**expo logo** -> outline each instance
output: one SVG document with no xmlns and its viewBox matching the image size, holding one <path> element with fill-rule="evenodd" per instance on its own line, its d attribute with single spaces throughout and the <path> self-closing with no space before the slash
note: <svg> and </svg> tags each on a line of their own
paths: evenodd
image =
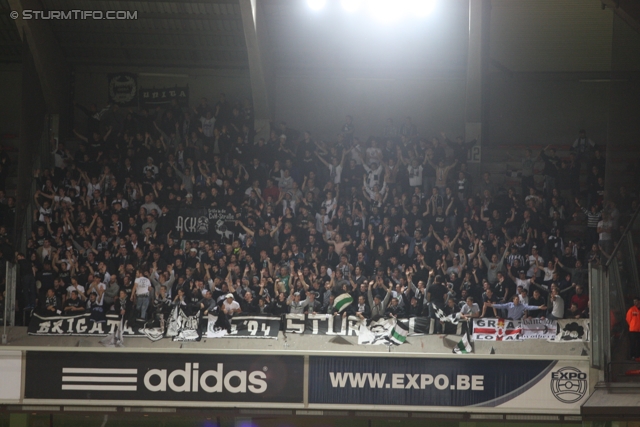
<svg viewBox="0 0 640 427">
<path fill-rule="evenodd" d="M 561 402 L 569 404 L 578 402 L 586 395 L 588 388 L 587 374 L 576 368 L 572 367 L 564 367 L 551 374 L 551 393 Z"/>
</svg>

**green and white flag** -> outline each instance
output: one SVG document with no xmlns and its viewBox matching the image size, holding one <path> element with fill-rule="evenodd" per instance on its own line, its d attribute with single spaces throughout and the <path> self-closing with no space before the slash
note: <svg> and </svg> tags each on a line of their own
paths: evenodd
<svg viewBox="0 0 640 427">
<path fill-rule="evenodd" d="M 343 312 L 348 306 L 352 304 L 353 300 L 352 296 L 348 293 L 344 293 L 335 298 L 334 302 L 334 306 L 338 313 L 339 312 Z"/>
<path fill-rule="evenodd" d="M 404 343 L 408 334 L 409 330 L 407 325 L 402 322 L 396 322 L 395 326 L 391 329 L 389 333 L 388 338 L 390 342 L 396 345 L 400 345 Z"/>
<path fill-rule="evenodd" d="M 461 339 L 454 348 L 452 353 L 459 354 L 468 354 L 473 353 L 473 348 L 470 342 L 468 337 L 469 333 L 465 333 L 462 337 Z"/>
</svg>

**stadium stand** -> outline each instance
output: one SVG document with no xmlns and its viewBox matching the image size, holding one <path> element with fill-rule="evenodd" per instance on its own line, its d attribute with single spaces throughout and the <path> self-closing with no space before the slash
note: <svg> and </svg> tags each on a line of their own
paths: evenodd
<svg viewBox="0 0 640 427">
<path fill-rule="evenodd" d="M 605 260 L 634 203 L 630 196 L 603 204 L 604 156 L 583 130 L 567 147 L 550 147 L 509 154 L 519 166 L 498 179 L 488 171 L 475 177 L 466 166 L 467 150 L 474 144 L 442 133 L 436 137 L 419 134 L 417 126 L 407 120 L 399 129 L 385 127 L 384 135 L 361 138 L 357 131 L 357 117 L 336 125 L 336 140 L 316 140 L 310 133 L 289 128 L 285 122 L 272 123 L 269 140 L 254 138 L 251 107 L 227 101 L 223 93 L 214 105 L 204 99 L 194 109 L 177 105 L 152 111 L 83 108 L 88 122 L 74 131 L 81 142 L 54 145 L 55 169 L 34 170 L 37 186 L 33 224 L 27 252 L 16 254 L 22 276 L 19 286 L 20 308 L 42 317 L 96 312 L 111 313 L 144 322 L 167 318 L 173 306 L 179 306 L 187 313 L 220 314 L 220 325 L 227 329 L 230 317 L 256 314 L 317 313 L 351 315 L 366 319 L 423 317 L 433 319 L 436 333 L 443 330 L 435 311 L 468 318 L 513 316 L 503 304 L 514 301 L 527 307 L 526 311 L 516 310 L 516 317 L 589 318 L 586 264 Z M 3 199 L 6 212 L 12 203 Z"/>
</svg>

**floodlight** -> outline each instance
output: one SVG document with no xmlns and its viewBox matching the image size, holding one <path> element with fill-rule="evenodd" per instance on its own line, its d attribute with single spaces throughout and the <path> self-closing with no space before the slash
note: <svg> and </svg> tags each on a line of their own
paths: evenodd
<svg viewBox="0 0 640 427">
<path fill-rule="evenodd" d="M 361 0 L 341 0 L 341 4 L 344 10 L 350 13 L 357 11 L 361 6 L 363 1 Z"/>
<path fill-rule="evenodd" d="M 327 0 L 307 0 L 307 3 L 310 8 L 314 10 L 318 11 L 325 7 Z"/>
<path fill-rule="evenodd" d="M 408 0 L 408 4 L 407 6 L 410 13 L 418 17 L 426 17 L 432 13 L 436 5 L 437 0 Z"/>
</svg>

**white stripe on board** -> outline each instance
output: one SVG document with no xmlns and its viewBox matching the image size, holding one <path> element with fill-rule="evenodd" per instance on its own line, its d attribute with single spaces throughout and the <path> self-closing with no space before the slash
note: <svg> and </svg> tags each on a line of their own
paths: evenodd
<svg viewBox="0 0 640 427">
<path fill-rule="evenodd" d="M 132 385 L 101 385 L 81 384 L 77 385 L 75 384 L 62 384 L 62 390 L 76 390 L 99 391 L 136 391 L 138 386 Z"/>
<path fill-rule="evenodd" d="M 113 383 L 137 383 L 137 377 L 104 377 L 82 376 L 62 376 L 62 382 L 82 382 Z"/>
<path fill-rule="evenodd" d="M 100 368 L 73 368 L 69 367 L 65 368 L 63 366 L 62 373 L 73 374 L 128 374 L 137 375 L 138 369 L 122 369 Z"/>
</svg>

